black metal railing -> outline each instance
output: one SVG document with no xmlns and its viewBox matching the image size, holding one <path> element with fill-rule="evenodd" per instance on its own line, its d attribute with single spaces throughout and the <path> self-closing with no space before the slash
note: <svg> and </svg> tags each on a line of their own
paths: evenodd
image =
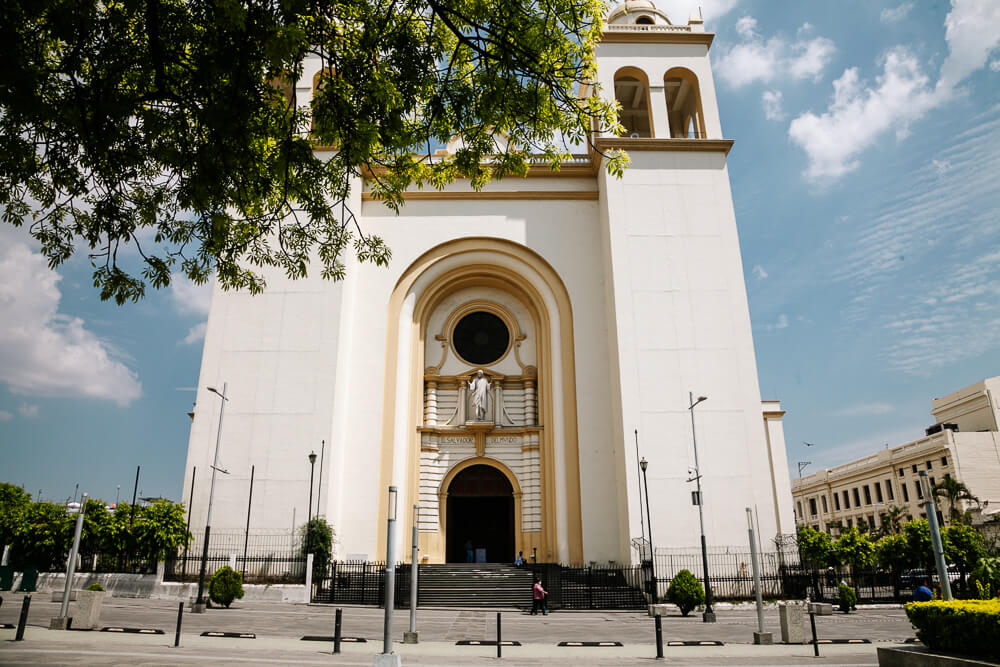
<svg viewBox="0 0 1000 667">
<path fill-rule="evenodd" d="M 235 570 L 241 572 L 244 583 L 259 584 L 302 584 L 305 580 L 306 558 L 301 552 L 301 537 L 290 532 L 260 533 L 247 535 L 243 532 L 211 532 L 209 550 L 206 560 L 206 572 L 209 577 L 218 569 L 227 565 L 233 565 Z M 199 579 L 203 548 L 203 534 L 195 534 L 188 547 L 167 558 L 165 563 L 164 580 L 176 582 L 193 582 Z"/>
<path fill-rule="evenodd" d="M 385 562 L 347 562 L 333 561 L 322 576 L 313 576 L 312 602 L 339 604 L 363 604 L 385 606 Z M 410 593 L 410 566 L 398 563 L 395 570 L 394 591 L 394 608 L 408 608 Z"/>
</svg>

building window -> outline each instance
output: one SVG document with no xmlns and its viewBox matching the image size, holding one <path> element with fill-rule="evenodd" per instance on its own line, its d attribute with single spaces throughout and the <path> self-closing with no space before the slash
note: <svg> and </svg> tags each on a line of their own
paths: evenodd
<svg viewBox="0 0 1000 667">
<path fill-rule="evenodd" d="M 851 528 L 853 524 L 852 519 L 848 518 L 847 521 L 847 528 Z"/>
<path fill-rule="evenodd" d="M 842 492 L 844 507 L 844 509 L 850 509 L 849 493 L 848 493 L 847 489 Z"/>
<path fill-rule="evenodd" d="M 883 494 L 881 488 L 880 482 L 875 481 L 874 486 L 876 499 L 879 503 L 883 502 Z"/>
<path fill-rule="evenodd" d="M 810 516 L 817 516 L 817 504 L 815 498 L 808 499 L 810 511 Z"/>
<path fill-rule="evenodd" d="M 697 77 L 690 70 L 683 68 L 672 68 L 664 75 L 664 88 L 667 106 L 667 112 L 670 134 L 670 138 L 705 138 L 705 131 L 701 107 L 700 93 Z"/>
<path fill-rule="evenodd" d="M 822 509 L 824 514 L 828 513 L 829 511 L 828 507 L 827 498 L 824 493 L 821 497 Z"/>
<path fill-rule="evenodd" d="M 648 81 L 644 73 L 636 68 L 626 67 L 616 73 L 614 82 L 615 90 L 615 96 L 621 107 L 619 112 L 620 121 L 624 128 L 623 136 L 651 138 L 651 119 L 648 90 Z"/>
<path fill-rule="evenodd" d="M 943 466 L 947 466 L 947 458 L 946 456 L 942 456 L 941 459 L 941 465 Z"/>
<path fill-rule="evenodd" d="M 930 477 L 930 484 L 932 488 L 936 485 L 935 479 L 932 475 L 932 477 Z"/>
<path fill-rule="evenodd" d="M 917 464 L 913 464 L 912 467 L 912 472 L 915 474 L 919 473 L 918 472 Z"/>
<path fill-rule="evenodd" d="M 511 340 L 511 335 L 506 323 L 499 317 L 491 312 L 475 311 L 461 318 L 454 328 L 452 335 L 454 349 L 462 359 L 471 365 L 484 366 L 496 362 L 507 353 Z"/>
<path fill-rule="evenodd" d="M 641 16 L 636 19 L 635 24 L 638 25 L 654 25 L 654 22 L 652 18 L 648 16 Z"/>
<path fill-rule="evenodd" d="M 821 527 L 817 524 L 814 524 L 813 527 L 814 530 L 818 532 L 820 528 Z"/>
<path fill-rule="evenodd" d="M 901 467 L 898 472 L 900 478 L 904 476 L 904 471 Z"/>
<path fill-rule="evenodd" d="M 922 490 L 919 481 L 914 481 L 914 485 L 916 493 L 916 495 L 918 499 L 922 499 L 923 497 Z"/>
<path fill-rule="evenodd" d="M 852 493 L 855 507 L 860 507 L 861 503 L 859 489 L 856 487 L 852 489 Z"/>
<path fill-rule="evenodd" d="M 928 470 L 932 470 L 932 462 L 933 461 L 929 460 L 927 461 L 926 462 L 926 469 Z"/>
<path fill-rule="evenodd" d="M 802 510 L 802 507 L 801 502 L 797 501 L 796 506 L 797 504 L 797 509 L 798 515 L 800 519 L 804 517 Z"/>
<path fill-rule="evenodd" d="M 950 475 L 949 473 L 945 473 L 944 475 L 945 479 L 950 479 Z"/>
<path fill-rule="evenodd" d="M 840 511 L 840 508 L 841 510 L 839 496 L 835 491 L 832 495 L 833 497 L 835 509 L 836 511 Z"/>
<path fill-rule="evenodd" d="M 902 482 L 901 487 L 904 502 L 909 502 L 908 491 L 907 487 L 904 482 L 903 484 Z"/>
<path fill-rule="evenodd" d="M 890 501 L 894 499 L 894 494 L 892 486 L 891 479 L 886 479 L 886 491 L 888 495 Z"/>
<path fill-rule="evenodd" d="M 871 497 L 871 493 L 869 485 L 864 485 L 863 490 L 864 491 L 865 503 L 867 505 L 871 505 L 872 502 Z"/>
</svg>

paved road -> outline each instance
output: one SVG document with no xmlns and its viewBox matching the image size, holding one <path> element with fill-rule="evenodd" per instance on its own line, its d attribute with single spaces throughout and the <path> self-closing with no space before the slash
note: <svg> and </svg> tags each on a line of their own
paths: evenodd
<svg viewBox="0 0 1000 667">
<path fill-rule="evenodd" d="M 100 625 L 162 629 L 166 635 L 115 634 L 103 632 L 60 632 L 47 630 L 49 619 L 58 614 L 59 605 L 35 595 L 25 642 L 13 643 L 14 630 L 0 630 L 0 664 L 59 664 L 152 665 L 202 662 L 372 665 L 373 654 L 381 651 L 383 611 L 372 607 L 344 607 L 343 636 L 368 639 L 366 643 L 344 644 L 341 656 L 331 656 L 331 643 L 301 641 L 302 635 L 333 635 L 334 609 L 328 606 L 273 603 L 237 603 L 230 609 L 214 609 L 200 615 L 184 613 L 181 649 L 171 648 L 177 612 L 177 601 L 116 598 L 105 600 Z M 719 608 L 717 624 L 703 624 L 698 616 L 668 616 L 663 623 L 665 641 L 680 640 L 724 641 L 721 647 L 666 647 L 669 661 L 684 664 L 752 665 L 816 664 L 875 665 L 875 645 L 901 642 L 914 634 L 901 608 L 862 609 L 849 615 L 840 614 L 817 618 L 819 638 L 872 640 L 873 644 L 821 646 L 822 659 L 813 659 L 811 646 L 752 646 L 752 633 L 757 627 L 753 607 Z M 543 617 L 507 609 L 503 613 L 503 639 L 522 642 L 522 647 L 504 647 L 505 662 L 512 664 L 648 665 L 655 652 L 653 620 L 638 612 L 555 612 Z M 474 665 L 495 661 L 495 647 L 454 645 L 458 640 L 495 640 L 496 612 L 470 609 L 423 609 L 418 611 L 419 646 L 394 644 L 406 664 L 435 665 Z M 0 610 L 0 623 L 17 624 L 21 596 L 8 594 Z M 556 646 L 559 642 L 620 641 L 623 647 L 572 648 Z M 256 633 L 257 639 L 201 638 L 203 631 Z M 409 623 L 407 610 L 397 611 L 393 636 L 398 640 Z M 766 612 L 766 630 L 779 634 L 777 611 L 773 607 Z"/>
</svg>

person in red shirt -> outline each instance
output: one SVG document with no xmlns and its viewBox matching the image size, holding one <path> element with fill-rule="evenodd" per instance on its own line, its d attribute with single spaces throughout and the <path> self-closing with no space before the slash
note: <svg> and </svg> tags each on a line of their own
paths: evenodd
<svg viewBox="0 0 1000 667">
<path fill-rule="evenodd" d="M 534 581 L 533 592 L 533 603 L 531 615 L 535 615 L 540 608 L 543 615 L 547 615 L 547 610 L 546 601 L 547 593 L 544 589 L 541 584 L 540 578 L 536 576 Z"/>
</svg>

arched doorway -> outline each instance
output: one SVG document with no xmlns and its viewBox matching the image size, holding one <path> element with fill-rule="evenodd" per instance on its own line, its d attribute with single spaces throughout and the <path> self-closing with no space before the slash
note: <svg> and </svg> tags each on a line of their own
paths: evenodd
<svg viewBox="0 0 1000 667">
<path fill-rule="evenodd" d="M 492 466 L 479 464 L 470 466 L 459 472 L 451 482 L 447 491 L 446 539 L 446 562 L 467 562 L 467 548 L 470 544 L 473 549 L 485 549 L 485 562 L 508 562 L 514 559 L 514 499 L 513 488 L 505 475 Z"/>
</svg>

